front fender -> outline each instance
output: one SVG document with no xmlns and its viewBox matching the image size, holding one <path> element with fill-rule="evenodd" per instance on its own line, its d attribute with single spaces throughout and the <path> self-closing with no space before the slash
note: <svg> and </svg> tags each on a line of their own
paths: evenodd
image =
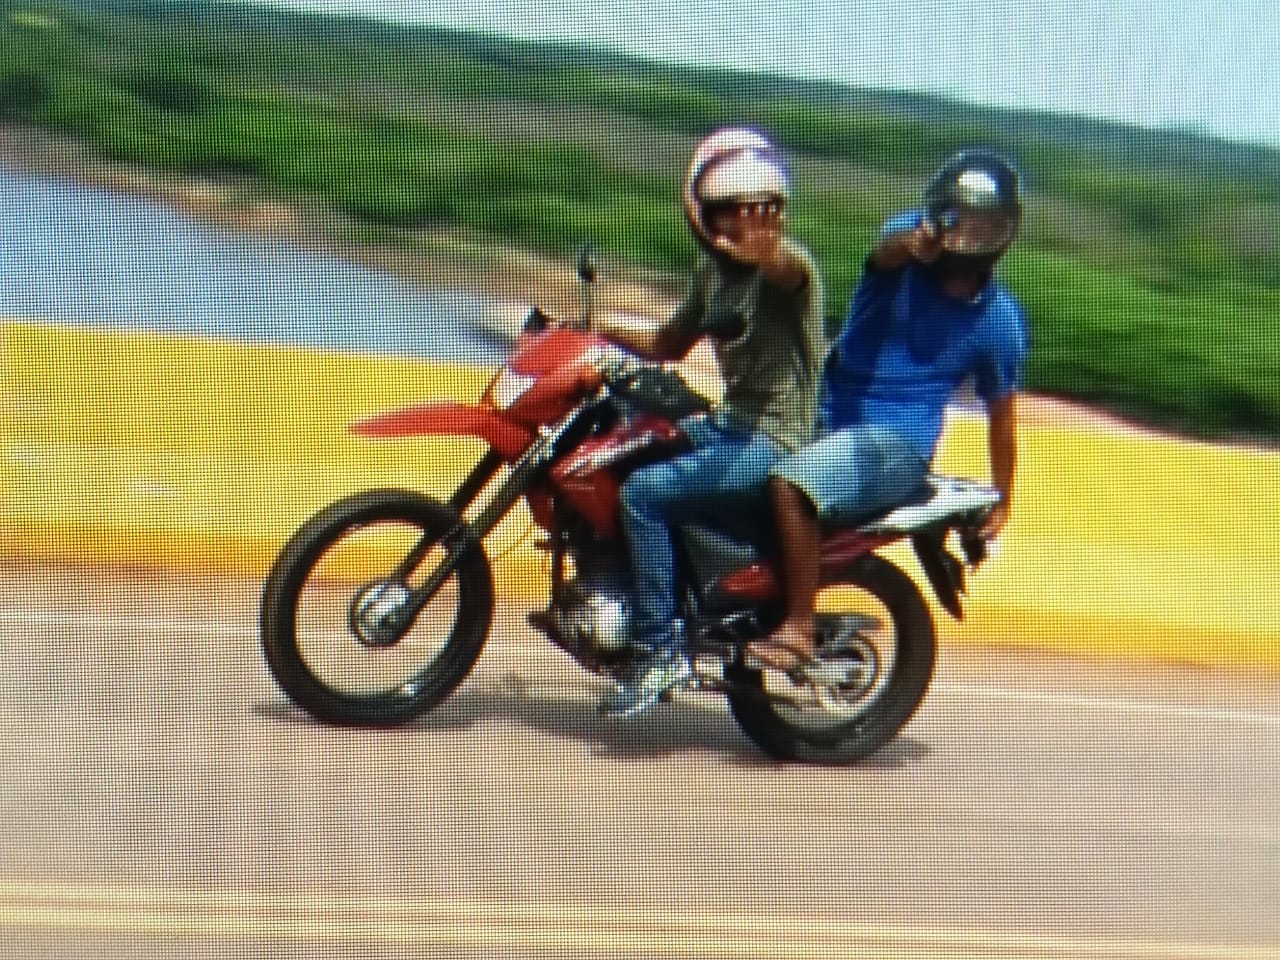
<svg viewBox="0 0 1280 960">
<path fill-rule="evenodd" d="M 505 460 L 510 461 L 520 456 L 533 440 L 533 433 L 507 419 L 499 412 L 489 408 L 453 402 L 425 404 L 377 415 L 355 422 L 348 426 L 348 431 L 354 435 L 374 439 L 388 439 L 421 436 L 472 436 L 482 439 Z"/>
</svg>

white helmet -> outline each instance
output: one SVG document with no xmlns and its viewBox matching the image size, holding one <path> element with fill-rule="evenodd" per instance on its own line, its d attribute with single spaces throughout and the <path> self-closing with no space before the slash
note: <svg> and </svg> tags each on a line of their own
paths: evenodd
<svg viewBox="0 0 1280 960">
<path fill-rule="evenodd" d="M 683 197 L 686 216 L 700 241 L 710 244 L 712 240 L 704 212 L 708 206 L 762 202 L 786 203 L 790 195 L 789 175 L 779 151 L 767 137 L 749 128 L 722 128 L 705 137 L 696 147 L 685 178 Z"/>
</svg>

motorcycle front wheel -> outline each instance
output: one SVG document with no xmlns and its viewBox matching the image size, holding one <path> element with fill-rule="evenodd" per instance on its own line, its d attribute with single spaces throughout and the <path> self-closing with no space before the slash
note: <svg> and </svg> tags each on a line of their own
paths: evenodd
<svg viewBox="0 0 1280 960">
<path fill-rule="evenodd" d="M 853 562 L 835 584 L 840 611 L 818 615 L 824 682 L 801 682 L 780 671 L 739 664 L 726 667 L 727 695 L 731 713 L 745 734 L 769 755 L 779 760 L 826 764 L 849 764 L 865 758 L 889 742 L 910 719 L 923 698 L 932 676 L 937 651 L 932 619 L 923 597 L 909 577 L 890 561 L 870 553 Z"/>
<path fill-rule="evenodd" d="M 358 494 L 333 503 L 303 524 L 282 549 L 265 583 L 260 616 L 261 639 L 266 660 L 274 679 L 293 702 L 321 721 L 347 725 L 387 725 L 407 721 L 442 702 L 470 672 L 482 649 L 491 623 L 494 603 L 491 569 L 480 542 L 464 540 L 442 586 L 410 623 L 399 616 L 411 590 L 448 556 L 440 542 L 460 521 L 456 510 L 429 497 L 409 491 L 381 490 Z M 407 577 L 394 573 L 417 547 L 426 551 Z"/>
</svg>

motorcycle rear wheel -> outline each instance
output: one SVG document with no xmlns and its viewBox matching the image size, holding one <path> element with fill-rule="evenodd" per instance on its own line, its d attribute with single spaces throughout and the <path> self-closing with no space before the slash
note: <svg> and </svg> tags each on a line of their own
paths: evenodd
<svg viewBox="0 0 1280 960">
<path fill-rule="evenodd" d="M 283 548 L 265 583 L 260 615 L 261 641 L 272 676 L 293 702 L 321 721 L 345 725 L 391 725 L 411 719 L 442 702 L 471 671 L 487 638 L 494 607 L 492 575 L 481 543 L 465 543 L 446 583 L 405 631 L 383 630 L 379 623 L 406 598 L 409 586 L 372 571 L 390 571 L 423 538 L 435 544 L 458 523 L 459 513 L 444 503 L 411 491 L 379 490 L 354 495 L 331 504 L 303 524 Z M 444 550 L 436 547 L 417 568 L 423 574 L 437 564 Z"/>
<path fill-rule="evenodd" d="M 853 562 L 836 584 L 871 596 L 886 616 L 893 629 L 892 661 L 885 676 L 883 662 L 875 667 L 879 680 L 866 693 L 867 702 L 860 709 L 855 696 L 847 715 L 824 708 L 814 691 L 788 682 L 783 676 L 742 665 L 726 667 L 727 697 L 731 713 L 745 734 L 767 754 L 779 760 L 823 764 L 850 764 L 865 758 L 893 739 L 918 708 L 931 680 L 936 654 L 936 641 L 932 618 L 922 595 L 910 578 L 890 561 L 870 553 Z M 878 656 L 874 649 L 888 644 L 876 637 L 874 648 L 868 640 L 857 640 L 869 656 Z M 799 701 L 807 695 L 815 698 L 811 709 L 803 709 Z M 785 697 L 771 696 L 773 688 L 782 688 Z M 786 694 L 797 697 L 795 705 L 785 702 Z"/>
</svg>

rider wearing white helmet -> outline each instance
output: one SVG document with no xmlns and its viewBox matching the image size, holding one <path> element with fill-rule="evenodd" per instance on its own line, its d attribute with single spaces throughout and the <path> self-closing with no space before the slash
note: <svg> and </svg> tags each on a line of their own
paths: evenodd
<svg viewBox="0 0 1280 960">
<path fill-rule="evenodd" d="M 636 642 L 652 652 L 633 674 L 611 689 L 600 708 L 613 716 L 632 716 L 656 702 L 664 691 L 688 677 L 691 669 L 681 647 L 675 610 L 673 526 L 696 521 L 722 523 L 735 515 L 768 510 L 763 489 L 772 463 L 811 440 L 817 409 L 817 388 L 826 351 L 821 278 L 809 252 L 784 235 L 784 211 L 791 194 L 788 170 L 778 150 L 763 134 L 742 127 L 717 130 L 698 144 L 686 173 L 682 195 L 686 217 L 704 253 L 683 304 L 663 326 L 644 332 L 620 326 L 601 331 L 632 349 L 655 359 L 679 359 L 702 337 L 711 337 L 726 386 L 723 397 L 709 416 L 692 418 L 683 424 L 694 448 L 690 453 L 635 471 L 621 488 L 622 516 L 636 582 Z"/>
<path fill-rule="evenodd" d="M 683 199 L 685 214 L 696 237 L 706 248 L 715 249 L 723 243 L 724 232 L 709 221 L 717 209 L 753 204 L 765 205 L 770 212 L 780 217 L 790 194 L 790 183 L 785 163 L 774 145 L 760 133 L 747 128 L 724 128 L 703 139 L 698 145 L 691 159 L 684 182 Z"/>
</svg>

